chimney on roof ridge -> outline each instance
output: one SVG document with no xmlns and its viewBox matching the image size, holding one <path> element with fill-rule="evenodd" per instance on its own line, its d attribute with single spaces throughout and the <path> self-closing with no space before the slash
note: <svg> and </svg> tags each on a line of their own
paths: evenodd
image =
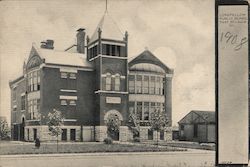
<svg viewBox="0 0 250 167">
<path fill-rule="evenodd" d="M 41 43 L 41 48 L 50 49 L 54 49 L 53 43 L 54 45 L 54 40 L 47 39 L 49 40 L 43 41 Z"/>
<path fill-rule="evenodd" d="M 85 29 L 83 28 L 79 28 L 77 31 L 76 37 L 77 39 L 77 52 L 79 53 L 83 53 L 84 55 L 85 51 Z"/>
</svg>

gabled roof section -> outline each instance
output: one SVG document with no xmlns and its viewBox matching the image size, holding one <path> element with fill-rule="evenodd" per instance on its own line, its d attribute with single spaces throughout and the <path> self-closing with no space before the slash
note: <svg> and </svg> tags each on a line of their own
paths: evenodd
<svg viewBox="0 0 250 167">
<path fill-rule="evenodd" d="M 129 68 L 130 68 L 136 64 L 140 64 L 145 63 L 153 64 L 159 66 L 163 69 L 164 69 L 166 73 L 171 74 L 173 74 L 173 69 L 171 69 L 161 61 L 152 53 L 148 50 L 146 50 L 144 51 L 140 54 L 129 61 Z"/>
<path fill-rule="evenodd" d="M 184 124 L 201 123 L 215 123 L 215 112 L 211 111 L 203 111 L 197 110 L 193 110 L 191 111 L 178 122 L 180 124 Z"/>
<path fill-rule="evenodd" d="M 63 65 L 73 66 L 80 67 L 89 68 L 93 68 L 93 65 L 89 62 L 87 61 L 86 56 L 85 54 L 65 52 L 66 51 L 55 51 L 57 50 L 38 48 L 34 43 L 32 46 L 32 52 L 36 54 L 42 59 L 43 59 L 44 63 L 48 64 Z M 29 56 L 32 57 L 32 55 Z"/>
<path fill-rule="evenodd" d="M 96 40 L 98 39 L 98 33 L 100 27 L 101 33 L 101 38 L 105 39 L 109 39 L 122 41 L 124 36 L 122 32 L 116 23 L 111 17 L 108 13 L 107 11 L 106 11 L 100 21 L 98 25 L 91 38 L 90 39 L 89 43 L 91 43 Z"/>
<path fill-rule="evenodd" d="M 215 112 L 211 111 L 204 111 L 194 110 L 191 112 L 193 112 L 199 115 L 200 116 L 208 122 L 215 122 Z"/>
</svg>

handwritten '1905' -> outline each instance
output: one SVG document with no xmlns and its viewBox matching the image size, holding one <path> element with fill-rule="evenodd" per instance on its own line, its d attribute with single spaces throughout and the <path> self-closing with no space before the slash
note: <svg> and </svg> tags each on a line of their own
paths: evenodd
<svg viewBox="0 0 250 167">
<path fill-rule="evenodd" d="M 237 51 L 241 49 L 243 45 L 247 43 L 248 40 L 247 37 L 244 37 L 240 39 L 239 38 L 237 34 L 233 34 L 230 32 L 225 32 L 227 33 L 222 32 L 221 35 L 220 40 L 221 42 L 225 42 L 230 45 L 233 45 L 235 51 Z"/>
</svg>

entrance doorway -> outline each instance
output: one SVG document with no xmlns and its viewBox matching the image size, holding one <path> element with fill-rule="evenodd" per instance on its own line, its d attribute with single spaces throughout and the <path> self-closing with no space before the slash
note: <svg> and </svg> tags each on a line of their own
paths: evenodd
<svg viewBox="0 0 250 167">
<path fill-rule="evenodd" d="M 111 110 L 107 112 L 104 117 L 105 122 L 107 126 L 107 133 L 108 137 L 112 138 L 112 139 L 117 141 L 119 140 L 120 128 L 121 122 L 123 119 L 123 118 L 119 111 L 115 110 Z"/>
<path fill-rule="evenodd" d="M 24 136 L 25 129 L 24 131 L 25 124 L 25 120 L 23 116 L 22 121 L 22 123 L 20 125 L 20 140 L 23 141 L 24 141 L 24 138 L 25 134 Z"/>
</svg>

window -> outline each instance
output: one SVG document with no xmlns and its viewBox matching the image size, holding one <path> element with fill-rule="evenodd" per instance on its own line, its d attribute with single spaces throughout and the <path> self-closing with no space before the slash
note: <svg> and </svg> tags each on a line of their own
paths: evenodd
<svg viewBox="0 0 250 167">
<path fill-rule="evenodd" d="M 129 102 L 129 113 L 135 113 L 135 102 Z"/>
<path fill-rule="evenodd" d="M 40 112 L 40 99 L 37 99 L 37 111 Z"/>
<path fill-rule="evenodd" d="M 107 73 L 106 78 L 106 90 L 111 90 L 111 74 L 109 73 Z"/>
<path fill-rule="evenodd" d="M 62 129 L 62 133 L 61 138 L 62 141 L 67 141 L 67 129 Z"/>
<path fill-rule="evenodd" d="M 35 127 L 33 130 L 33 139 L 34 141 L 37 137 L 37 129 Z"/>
<path fill-rule="evenodd" d="M 118 46 L 116 48 L 116 56 L 119 56 L 119 58 L 121 54 L 119 53 L 121 53 L 121 49 L 120 48 L 122 47 Z"/>
<path fill-rule="evenodd" d="M 149 76 L 144 76 L 143 85 L 143 93 L 148 94 L 149 92 Z"/>
<path fill-rule="evenodd" d="M 160 140 L 164 140 L 164 131 L 160 131 Z"/>
<path fill-rule="evenodd" d="M 29 72 L 28 77 L 28 91 L 31 91 L 31 74 Z"/>
<path fill-rule="evenodd" d="M 184 130 L 184 125 L 180 125 L 180 130 Z"/>
<path fill-rule="evenodd" d="M 155 90 L 155 94 L 160 94 L 160 77 L 156 77 Z"/>
<path fill-rule="evenodd" d="M 148 140 L 153 140 L 153 130 L 152 129 L 148 129 Z"/>
<path fill-rule="evenodd" d="M 135 76 L 133 75 L 129 75 L 129 92 L 131 93 L 135 93 Z"/>
<path fill-rule="evenodd" d="M 67 105 L 67 101 L 65 100 L 61 100 L 61 105 Z"/>
<path fill-rule="evenodd" d="M 110 52 L 110 45 L 105 45 L 107 46 L 106 49 L 106 54 L 104 55 L 111 55 Z"/>
<path fill-rule="evenodd" d="M 161 110 L 161 103 L 156 103 L 156 109 L 157 111 Z"/>
<path fill-rule="evenodd" d="M 95 47 L 89 48 L 89 52 L 90 58 L 92 58 L 96 56 L 97 56 L 98 52 L 97 54 L 97 45 L 93 46 Z"/>
<path fill-rule="evenodd" d="M 37 90 L 40 90 L 40 71 L 37 71 Z"/>
<path fill-rule="evenodd" d="M 30 81 L 31 79 L 30 86 L 30 91 L 33 91 L 33 73 L 30 74 L 31 78 Z"/>
<path fill-rule="evenodd" d="M 40 111 L 39 113 L 40 109 L 40 99 L 31 99 L 33 100 L 29 100 L 28 103 L 28 111 L 30 115 L 30 118 L 31 120 L 36 119 L 40 119 Z"/>
<path fill-rule="evenodd" d="M 61 72 L 61 78 L 67 78 L 67 73 L 65 72 Z"/>
<path fill-rule="evenodd" d="M 75 141 L 76 139 L 76 130 L 74 129 L 70 129 L 70 139 L 71 141 Z"/>
<path fill-rule="evenodd" d="M 163 95 L 164 95 L 164 78 L 160 78 L 160 94 Z"/>
<path fill-rule="evenodd" d="M 123 46 L 116 45 L 102 44 L 102 54 L 105 55 L 114 56 L 123 57 L 125 56 L 124 51 L 125 53 L 125 47 Z"/>
<path fill-rule="evenodd" d="M 150 111 L 149 118 L 151 113 L 152 114 L 154 111 L 155 113 L 155 103 L 153 102 L 151 104 L 150 102 L 150 107 L 149 111 L 150 109 L 149 113 Z"/>
<path fill-rule="evenodd" d="M 29 142 L 29 129 L 27 129 L 27 139 Z"/>
<path fill-rule="evenodd" d="M 136 78 L 136 93 L 142 93 L 142 76 L 141 75 L 137 75 Z"/>
<path fill-rule="evenodd" d="M 149 120 L 149 102 L 144 102 L 144 113 L 143 114 L 144 120 Z"/>
<path fill-rule="evenodd" d="M 117 74 L 115 76 L 115 91 L 120 91 L 120 76 L 121 75 Z"/>
<path fill-rule="evenodd" d="M 30 72 L 28 75 L 28 90 L 29 92 L 34 91 L 40 90 L 40 71 L 38 70 L 36 71 Z"/>
<path fill-rule="evenodd" d="M 116 51 L 116 46 L 115 45 L 111 45 L 111 50 L 112 48 L 111 53 L 112 51 L 111 55 L 114 56 L 116 55 L 115 49 Z"/>
<path fill-rule="evenodd" d="M 34 119 L 33 108 L 33 100 L 30 100 L 30 116 L 31 120 Z"/>
<path fill-rule="evenodd" d="M 153 94 L 155 94 L 155 76 L 151 76 L 150 79 L 150 87 L 149 85 L 150 89 L 149 91 L 151 91 L 148 93 Z"/>
<path fill-rule="evenodd" d="M 33 74 L 33 90 L 36 91 L 37 91 L 37 74 L 36 70 Z"/>
<path fill-rule="evenodd" d="M 70 100 L 69 105 L 74 105 L 75 106 L 76 105 L 76 101 L 74 100 Z"/>
<path fill-rule="evenodd" d="M 142 120 L 142 102 L 137 102 L 137 109 L 136 113 L 139 120 Z"/>
<path fill-rule="evenodd" d="M 76 73 L 70 73 L 69 76 L 70 79 L 76 79 Z"/>
<path fill-rule="evenodd" d="M 165 105 L 166 104 L 162 103 L 162 112 L 165 113 Z"/>
<path fill-rule="evenodd" d="M 107 44 L 102 44 L 102 55 L 107 55 Z"/>
<path fill-rule="evenodd" d="M 24 95 L 22 96 L 21 97 L 21 110 L 25 110 L 25 95 Z"/>
</svg>

